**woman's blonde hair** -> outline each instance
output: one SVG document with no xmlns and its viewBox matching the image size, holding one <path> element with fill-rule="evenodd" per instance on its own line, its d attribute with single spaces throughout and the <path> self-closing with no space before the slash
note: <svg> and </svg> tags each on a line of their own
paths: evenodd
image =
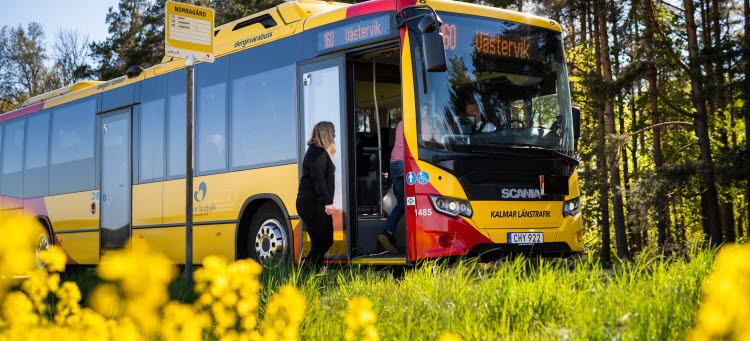
<svg viewBox="0 0 750 341">
<path fill-rule="evenodd" d="M 321 121 L 316 124 L 313 129 L 311 138 L 307 143 L 308 146 L 315 145 L 325 149 L 332 156 L 335 154 L 336 150 L 334 143 L 335 131 L 335 127 L 331 122 L 327 121 Z"/>
</svg>

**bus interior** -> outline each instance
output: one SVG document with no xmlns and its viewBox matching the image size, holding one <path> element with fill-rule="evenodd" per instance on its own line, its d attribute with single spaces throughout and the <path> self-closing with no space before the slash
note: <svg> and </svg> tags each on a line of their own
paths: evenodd
<svg viewBox="0 0 750 341">
<path fill-rule="evenodd" d="M 356 214 L 356 224 L 353 229 L 354 241 L 352 256 L 356 258 L 406 257 L 406 229 L 405 218 L 401 219 L 396 229 L 395 236 L 400 255 L 387 254 L 376 238 L 385 231 L 389 213 L 396 204 L 396 198 L 393 194 L 391 176 L 389 167 L 392 150 L 394 146 L 396 129 L 402 117 L 401 79 L 400 72 L 400 55 L 398 46 L 357 55 L 350 57 L 353 83 L 353 101 L 355 140 L 353 174 Z"/>
</svg>

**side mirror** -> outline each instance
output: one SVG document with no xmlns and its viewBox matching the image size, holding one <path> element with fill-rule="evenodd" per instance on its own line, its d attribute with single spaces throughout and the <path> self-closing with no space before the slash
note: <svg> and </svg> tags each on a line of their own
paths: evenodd
<svg viewBox="0 0 750 341">
<path fill-rule="evenodd" d="M 581 112 L 579 108 L 577 107 L 572 107 L 572 115 L 573 123 L 574 137 L 576 141 L 580 138 L 581 134 Z"/>
<path fill-rule="evenodd" d="M 442 33 L 436 30 L 428 33 L 424 33 L 422 38 L 424 58 L 424 62 L 427 72 L 444 72 L 447 70 L 445 49 Z"/>
<path fill-rule="evenodd" d="M 424 62 L 427 72 L 443 72 L 447 71 L 446 58 L 443 37 L 441 32 L 437 29 L 441 24 L 440 19 L 439 19 L 432 15 L 426 15 L 419 21 L 418 28 L 422 35 L 423 48 L 424 58 Z"/>
</svg>

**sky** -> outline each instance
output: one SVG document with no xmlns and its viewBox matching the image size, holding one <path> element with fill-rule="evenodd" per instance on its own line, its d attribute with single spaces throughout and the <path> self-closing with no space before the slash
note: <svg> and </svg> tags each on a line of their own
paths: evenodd
<svg viewBox="0 0 750 341">
<path fill-rule="evenodd" d="M 39 22 L 44 27 L 48 54 L 54 45 L 55 33 L 60 29 L 77 29 L 80 34 L 88 34 L 90 41 L 100 41 L 105 39 L 107 35 L 107 27 L 105 20 L 109 7 L 117 6 L 118 0 L 11 0 L 2 2 L 3 8 L 0 12 L 0 27 L 8 25 L 16 27 L 20 24 L 24 26 L 33 21 Z"/>
</svg>

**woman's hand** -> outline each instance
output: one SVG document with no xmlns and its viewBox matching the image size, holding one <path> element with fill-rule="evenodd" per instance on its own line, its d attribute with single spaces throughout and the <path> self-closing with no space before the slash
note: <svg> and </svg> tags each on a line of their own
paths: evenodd
<svg viewBox="0 0 750 341">
<path fill-rule="evenodd" d="M 332 215 L 334 211 L 334 206 L 332 205 L 326 205 L 325 208 L 325 213 L 328 215 Z"/>
</svg>

